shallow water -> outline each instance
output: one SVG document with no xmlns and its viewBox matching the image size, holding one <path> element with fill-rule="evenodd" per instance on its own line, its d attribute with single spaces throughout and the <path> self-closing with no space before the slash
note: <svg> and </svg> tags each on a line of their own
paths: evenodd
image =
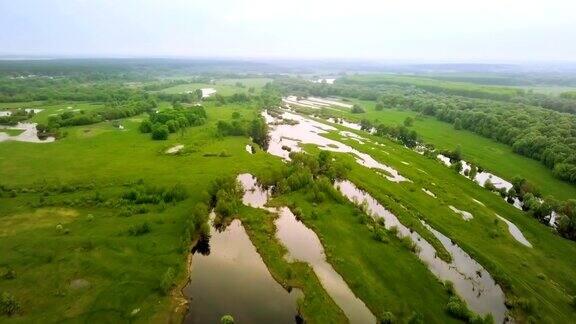
<svg viewBox="0 0 576 324">
<path fill-rule="evenodd" d="M 167 150 L 166 151 L 167 154 L 174 154 L 180 151 L 184 148 L 184 145 L 179 144 L 172 147 Z"/>
<path fill-rule="evenodd" d="M 287 147 L 296 152 L 301 151 L 299 144 L 312 144 L 317 145 L 320 149 L 329 151 L 347 153 L 351 154 L 356 157 L 356 162 L 369 168 L 382 170 L 386 172 L 385 178 L 393 182 L 409 181 L 408 179 L 400 175 L 397 170 L 384 164 L 378 162 L 368 154 L 359 151 L 341 142 L 326 138 L 320 135 L 337 129 L 329 125 L 295 114 L 285 111 L 282 115 L 282 119 L 277 119 L 270 115 L 266 111 L 262 113 L 270 128 L 269 134 L 270 138 L 268 152 L 284 159 L 289 160 L 289 152 L 282 147 Z M 283 124 L 281 120 L 290 120 L 298 122 L 293 124 Z"/>
<path fill-rule="evenodd" d="M 430 196 L 436 198 L 436 195 L 434 193 L 427 189 L 423 188 L 422 189 L 423 193 L 424 192 Z"/>
<path fill-rule="evenodd" d="M 211 223 L 210 240 L 200 240 L 193 250 L 194 254 L 191 267 L 191 281 L 184 290 L 185 295 L 191 299 L 189 310 L 184 323 L 219 323 L 222 316 L 230 313 L 238 323 L 294 323 L 297 312 L 297 299 L 303 295 L 298 288 L 288 292 L 274 280 L 249 238 L 239 220 L 234 220 L 228 227 L 219 233 Z"/>
<path fill-rule="evenodd" d="M 11 140 L 13 141 L 17 141 L 35 143 L 49 143 L 54 141 L 56 139 L 53 137 L 49 137 L 45 139 L 39 139 L 37 133 L 36 127 L 37 123 L 19 123 L 14 126 L 0 126 L 0 142 Z M 16 136 L 10 136 L 6 133 L 2 132 L 2 129 L 19 129 L 25 131 Z"/>
<path fill-rule="evenodd" d="M 287 207 L 275 208 L 265 207 L 270 193 L 257 184 L 257 180 L 251 174 L 242 174 L 237 177 L 244 189 L 243 203 L 249 206 L 265 209 L 273 213 L 277 213 L 279 217 L 275 221 L 277 231 L 276 235 L 280 241 L 288 250 L 288 260 L 307 262 L 312 267 L 326 291 L 343 311 L 352 323 L 375 323 L 376 319 L 363 302 L 354 295 L 344 280 L 327 261 L 322 244 L 316 233 L 297 220 L 294 214 Z"/>
<path fill-rule="evenodd" d="M 515 239 L 522 244 L 529 247 L 532 247 L 532 244 L 526 239 L 521 231 L 515 224 L 503 217 L 497 214 L 496 215 L 496 216 L 507 224 L 509 232 L 514 238 Z"/>
<path fill-rule="evenodd" d="M 340 118 L 328 118 L 327 121 L 335 124 L 339 124 L 345 126 L 343 127 L 349 128 L 355 130 L 361 130 L 361 125 L 356 123 L 349 122 L 344 119 Z"/>
<path fill-rule="evenodd" d="M 502 323 L 505 317 L 506 309 L 504 303 L 505 297 L 500 287 L 495 282 L 487 271 L 464 251 L 450 241 L 447 237 L 436 231 L 428 225 L 423 223 L 440 241 L 452 256 L 452 262 L 448 263 L 437 257 L 435 248 L 415 231 L 412 231 L 401 223 L 396 216 L 389 211 L 375 199 L 367 193 L 358 189 L 351 181 L 337 181 L 334 186 L 353 203 L 366 206 L 368 215 L 385 219 L 385 226 L 388 230 L 393 227 L 397 227 L 399 237 L 410 237 L 419 248 L 417 255 L 428 267 L 430 271 L 442 281 L 448 280 L 453 282 L 455 290 L 463 299 L 471 310 L 481 314 L 491 313 L 494 317 L 496 323 Z"/>
<path fill-rule="evenodd" d="M 25 112 L 29 113 L 32 112 L 35 114 L 40 112 L 44 110 L 45 109 L 33 108 L 27 108 L 26 107 Z"/>
<path fill-rule="evenodd" d="M 316 80 L 312 81 L 315 83 L 320 83 L 333 84 L 336 79 L 334 78 L 321 78 Z"/>
<path fill-rule="evenodd" d="M 206 98 L 217 92 L 218 91 L 213 88 L 202 88 L 201 90 L 202 94 L 202 98 Z"/>
<path fill-rule="evenodd" d="M 307 99 L 314 102 L 322 103 L 327 104 L 331 106 L 336 106 L 346 108 L 352 108 L 353 106 L 354 105 L 350 104 L 343 103 L 334 99 L 329 99 L 314 97 L 308 97 Z"/>
<path fill-rule="evenodd" d="M 461 210 L 451 205 L 448 207 L 454 212 L 457 214 L 458 214 L 466 221 L 473 219 L 473 215 L 470 213 L 466 211 Z"/>
<path fill-rule="evenodd" d="M 509 182 L 495 175 L 488 172 L 482 171 L 484 172 L 478 172 L 473 180 L 473 181 L 484 188 L 486 181 L 490 180 L 496 189 L 504 188 L 508 190 L 514 186 Z M 441 154 L 437 154 L 437 158 L 447 166 L 451 166 L 452 164 L 449 158 Z M 464 172 L 471 169 L 471 165 L 466 161 L 462 161 L 462 169 L 460 173 L 462 175 L 469 179 Z M 522 210 L 522 202 L 518 198 L 514 198 L 513 206 L 518 209 Z"/>
</svg>

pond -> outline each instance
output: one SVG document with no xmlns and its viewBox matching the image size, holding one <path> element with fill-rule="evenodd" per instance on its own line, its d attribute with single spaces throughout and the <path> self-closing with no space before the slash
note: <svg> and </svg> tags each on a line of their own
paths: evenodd
<svg viewBox="0 0 576 324">
<path fill-rule="evenodd" d="M 192 259 L 190 281 L 183 291 L 190 300 L 190 307 L 184 323 L 219 323 L 222 316 L 228 314 L 232 315 L 237 323 L 295 323 L 297 314 L 297 299 L 302 297 L 301 291 L 293 288 L 290 293 L 274 280 L 260 256 L 245 231 L 240 221 L 236 219 L 224 229 L 220 231 L 216 229 L 211 220 L 210 237 L 203 236 L 192 250 L 194 254 Z"/>
<path fill-rule="evenodd" d="M 244 204 L 252 207 L 264 209 L 279 215 L 275 222 L 277 229 L 276 237 L 288 249 L 288 261 L 300 261 L 308 263 L 314 270 L 324 288 L 334 301 L 343 311 L 352 323 L 376 323 L 376 319 L 361 299 L 357 298 L 342 278 L 327 261 L 322 244 L 316 233 L 297 220 L 294 214 L 287 207 L 273 208 L 266 206 L 270 193 L 259 185 L 256 178 L 249 174 L 241 174 L 238 178 L 244 189 L 245 193 L 243 199 Z"/>
<path fill-rule="evenodd" d="M 357 205 L 364 204 L 368 214 L 374 217 L 383 218 L 387 229 L 394 227 L 398 229 L 398 237 L 409 237 L 419 247 L 417 255 L 428 267 L 430 271 L 442 281 L 448 280 L 453 282 L 455 290 L 458 294 L 467 304 L 470 309 L 480 314 L 492 313 L 496 323 L 502 323 L 505 318 L 506 308 L 504 303 L 505 299 L 503 291 L 484 268 L 448 238 L 428 225 L 423 223 L 441 243 L 452 256 L 452 262 L 447 262 L 437 257 L 436 249 L 416 232 L 412 231 L 401 223 L 395 215 L 388 210 L 369 194 L 359 189 L 351 181 L 336 181 L 335 186 L 344 196 Z"/>
</svg>

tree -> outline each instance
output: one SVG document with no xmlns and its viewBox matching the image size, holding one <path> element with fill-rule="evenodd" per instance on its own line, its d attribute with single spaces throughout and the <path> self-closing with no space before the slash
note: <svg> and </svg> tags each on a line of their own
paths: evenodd
<svg viewBox="0 0 576 324">
<path fill-rule="evenodd" d="M 376 102 L 375 109 L 377 111 L 382 111 L 384 108 L 384 104 L 380 102 L 378 102 L 377 104 Z"/>
<path fill-rule="evenodd" d="M 268 127 L 266 123 L 263 118 L 259 117 L 251 121 L 250 130 L 250 135 L 253 141 L 259 145 L 262 149 L 267 150 L 269 141 L 268 131 Z"/>
</svg>

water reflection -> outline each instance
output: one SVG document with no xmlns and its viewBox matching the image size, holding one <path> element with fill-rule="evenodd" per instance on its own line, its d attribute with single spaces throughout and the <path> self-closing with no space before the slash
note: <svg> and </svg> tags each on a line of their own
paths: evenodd
<svg viewBox="0 0 576 324">
<path fill-rule="evenodd" d="M 311 265 L 323 286 L 334 301 L 344 312 L 349 319 L 351 323 L 375 323 L 376 319 L 363 302 L 354 295 L 344 280 L 327 261 L 322 244 L 316 233 L 299 221 L 288 207 L 273 208 L 265 206 L 270 195 L 270 191 L 262 188 L 257 182 L 256 178 L 249 174 L 241 174 L 238 178 L 245 191 L 243 203 L 249 206 L 265 209 L 271 212 L 277 213 L 279 217 L 275 221 L 277 231 L 276 235 L 280 241 L 287 249 L 289 253 L 287 257 L 290 261 L 303 261 Z"/>
<path fill-rule="evenodd" d="M 501 216 L 497 214 L 496 215 L 497 217 L 506 223 L 508 228 L 509 232 L 513 237 L 515 239 L 522 244 L 529 247 L 532 247 L 532 245 L 524 236 L 521 231 L 515 224 Z"/>
<path fill-rule="evenodd" d="M 204 235 L 193 249 L 194 254 L 191 267 L 191 280 L 183 292 L 191 299 L 189 311 L 185 319 L 185 323 L 219 323 L 221 317 L 226 314 L 231 314 L 238 323 L 295 323 L 297 316 L 297 299 L 303 295 L 299 289 L 293 289 L 289 293 L 274 280 L 248 236 L 239 220 L 234 220 L 220 232 L 212 225 L 209 235 Z"/>
<path fill-rule="evenodd" d="M 263 115 L 270 127 L 270 140 L 268 150 L 269 153 L 280 157 L 289 161 L 289 153 L 293 151 L 298 152 L 302 150 L 299 144 L 312 144 L 317 145 L 320 149 L 335 152 L 349 153 L 356 157 L 356 162 L 366 167 L 373 169 L 378 169 L 386 172 L 385 177 L 392 182 L 410 181 L 393 168 L 377 161 L 368 154 L 359 151 L 341 142 L 329 139 L 320 135 L 337 129 L 331 126 L 299 115 L 284 111 L 281 116 L 275 117 L 269 114 L 266 110 Z"/>
<path fill-rule="evenodd" d="M 446 249 L 452 256 L 452 262 L 448 263 L 436 257 L 437 252 L 435 248 L 415 231 L 411 230 L 402 224 L 395 215 L 389 211 L 375 199 L 367 193 L 359 189 L 351 181 L 339 181 L 334 185 L 343 195 L 356 204 L 365 206 L 367 213 L 373 217 L 384 218 L 387 230 L 393 227 L 397 228 L 399 237 L 410 237 L 414 243 L 418 246 L 417 255 L 440 280 L 453 282 L 456 291 L 466 302 L 473 311 L 482 314 L 492 313 L 496 323 L 502 323 L 505 317 L 506 309 L 504 303 L 505 297 L 499 285 L 497 285 L 488 272 L 478 263 L 448 238 L 428 225 L 424 224 L 440 241 Z"/>
</svg>

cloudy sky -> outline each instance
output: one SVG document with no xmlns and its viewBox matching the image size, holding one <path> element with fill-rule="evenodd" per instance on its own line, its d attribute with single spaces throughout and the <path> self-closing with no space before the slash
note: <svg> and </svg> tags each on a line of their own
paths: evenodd
<svg viewBox="0 0 576 324">
<path fill-rule="evenodd" d="M 357 0 L 347 2 L 334 0 L 295 0 L 285 1 L 261 0 L 0 0 L 0 55 L 79 56 L 171 56 L 194 57 L 279 58 L 326 58 L 428 60 L 495 61 L 576 61 L 576 1 L 570 0 Z"/>
</svg>

